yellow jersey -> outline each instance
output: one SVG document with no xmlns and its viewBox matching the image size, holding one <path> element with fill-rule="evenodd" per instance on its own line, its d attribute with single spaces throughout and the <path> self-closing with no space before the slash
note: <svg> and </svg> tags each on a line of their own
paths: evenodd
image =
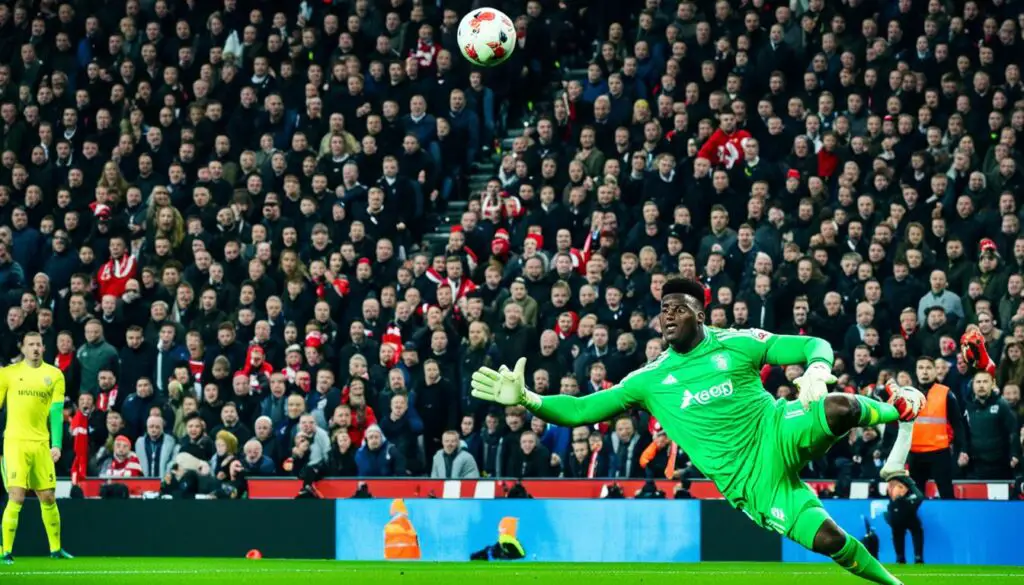
<svg viewBox="0 0 1024 585">
<path fill-rule="evenodd" d="M 65 377 L 60 369 L 44 362 L 38 367 L 34 368 L 22 361 L 0 369 L 0 407 L 5 408 L 7 421 L 4 435 L 5 439 L 13 439 L 35 441 L 50 441 L 49 423 L 49 415 L 52 404 L 63 405 L 65 397 Z"/>
</svg>

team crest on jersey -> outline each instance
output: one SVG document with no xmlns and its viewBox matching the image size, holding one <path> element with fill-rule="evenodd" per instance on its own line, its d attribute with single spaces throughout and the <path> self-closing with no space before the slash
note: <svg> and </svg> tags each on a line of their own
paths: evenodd
<svg viewBox="0 0 1024 585">
<path fill-rule="evenodd" d="M 52 379 L 49 377 L 47 376 L 43 378 L 43 381 L 45 386 L 50 386 L 52 383 Z"/>
<path fill-rule="evenodd" d="M 763 342 L 767 340 L 772 334 L 768 332 L 760 329 L 751 329 L 750 332 L 752 337 L 757 340 Z"/>
<path fill-rule="evenodd" d="M 717 354 L 712 357 L 712 359 L 719 370 L 728 370 L 728 361 L 727 357 L 723 354 Z"/>
</svg>

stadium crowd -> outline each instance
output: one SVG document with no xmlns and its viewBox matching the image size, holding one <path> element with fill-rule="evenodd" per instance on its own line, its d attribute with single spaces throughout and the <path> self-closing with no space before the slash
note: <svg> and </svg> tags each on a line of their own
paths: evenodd
<svg viewBox="0 0 1024 585">
<path fill-rule="evenodd" d="M 1020 469 L 1024 328 L 1024 179 L 1018 142 L 1024 139 L 1024 13 L 1015 2 L 962 0 L 733 0 L 511 1 L 491 3 L 516 19 L 517 47 L 507 64 L 478 71 L 461 58 L 454 34 L 461 16 L 482 3 L 465 0 L 335 0 L 275 3 L 258 0 L 22 0 L 0 2 L 0 278 L 5 329 L 0 335 L 0 361 L 17 359 L 20 334 L 38 330 L 68 381 L 66 453 L 60 470 L 75 477 L 166 477 L 182 452 L 202 474 L 231 482 L 246 476 L 355 477 L 697 477 L 686 459 L 643 412 L 592 428 L 557 428 L 514 408 L 499 413 L 469 396 L 469 372 L 528 356 L 528 380 L 537 393 L 586 394 L 603 390 L 663 352 L 658 323 L 660 289 L 670 273 L 700 279 L 710 289 L 707 319 L 713 326 L 821 336 L 835 347 L 839 391 L 868 393 L 891 376 L 942 398 L 913 453 L 925 475 L 1010 480 Z M 876 479 L 892 433 L 866 427 L 806 470 L 807 477 Z M 801 366 L 764 368 L 767 391 L 792 400 Z M 482 192 L 470 190 L 469 175 L 494 169 Z M 425 238 L 439 226 L 451 232 L 443 249 Z M 979 332 L 960 348 L 964 331 Z"/>
</svg>

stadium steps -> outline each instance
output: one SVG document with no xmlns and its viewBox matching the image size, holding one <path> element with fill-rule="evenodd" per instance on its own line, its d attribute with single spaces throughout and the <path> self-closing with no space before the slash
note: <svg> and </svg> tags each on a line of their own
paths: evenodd
<svg viewBox="0 0 1024 585">
<path fill-rule="evenodd" d="M 469 193 L 478 193 L 486 188 L 486 183 L 497 173 L 500 163 L 501 153 L 511 151 L 514 139 L 524 134 L 525 126 L 515 125 L 504 132 L 500 141 L 501 152 L 494 152 L 491 159 L 477 164 L 468 178 Z M 429 247 L 431 253 L 440 253 L 446 245 L 451 226 L 460 223 L 461 215 L 468 205 L 466 201 L 452 201 L 440 224 L 437 225 L 431 233 L 425 234 L 424 241 Z M 549 111 L 553 101 L 562 90 L 561 81 L 552 81 L 546 96 L 534 104 L 534 111 Z M 585 79 L 587 72 L 586 67 L 562 70 L 562 79 L 569 80 Z"/>
</svg>

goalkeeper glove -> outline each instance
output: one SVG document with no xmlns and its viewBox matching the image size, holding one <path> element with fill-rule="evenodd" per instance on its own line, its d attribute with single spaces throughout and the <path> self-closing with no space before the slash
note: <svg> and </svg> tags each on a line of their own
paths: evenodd
<svg viewBox="0 0 1024 585">
<path fill-rule="evenodd" d="M 987 371 L 991 374 L 995 374 L 995 365 L 988 354 L 983 335 L 976 329 L 964 333 L 960 341 L 960 348 L 963 356 L 967 363 L 977 369 Z"/>
<path fill-rule="evenodd" d="M 827 385 L 836 383 L 837 379 L 832 373 L 830 367 L 822 362 L 816 362 L 807 367 L 803 375 L 795 379 L 794 383 L 799 391 L 798 397 L 805 410 L 809 409 L 811 403 L 822 400 L 828 393 Z"/>
<path fill-rule="evenodd" d="M 504 364 L 496 371 L 487 367 L 482 367 L 473 373 L 471 380 L 471 395 L 476 398 L 508 406 L 522 405 L 532 409 L 539 408 L 541 401 L 540 396 L 526 388 L 524 378 L 526 363 L 526 358 L 520 358 L 516 363 L 514 369 L 510 371 Z"/>
</svg>

